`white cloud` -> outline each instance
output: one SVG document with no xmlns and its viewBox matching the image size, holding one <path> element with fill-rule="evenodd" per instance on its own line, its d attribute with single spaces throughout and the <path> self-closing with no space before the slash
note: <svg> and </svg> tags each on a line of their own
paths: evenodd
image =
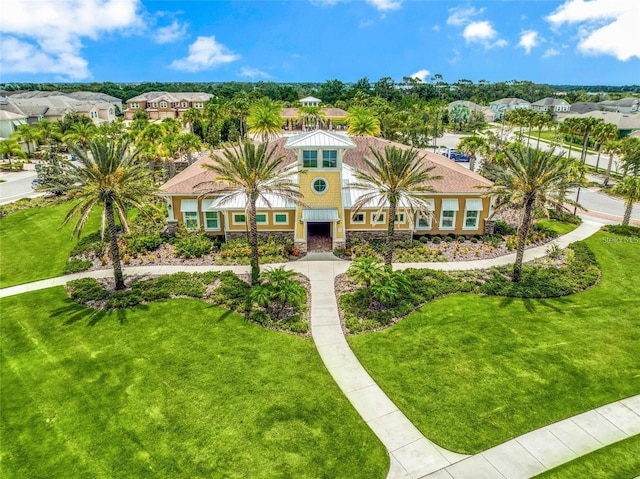
<svg viewBox="0 0 640 479">
<path fill-rule="evenodd" d="M 505 47 L 508 43 L 505 39 L 499 39 L 493 40 L 497 37 L 497 33 L 489 21 L 477 21 L 471 23 L 466 26 L 462 34 L 467 43 L 477 43 L 482 44 L 485 48 L 500 47 Z"/>
<path fill-rule="evenodd" d="M 401 7 L 402 1 L 400 0 L 366 0 L 366 2 L 378 10 L 383 12 L 388 11 L 396 10 Z"/>
<path fill-rule="evenodd" d="M 543 55 L 542 58 L 548 58 L 560 55 L 560 52 L 556 49 L 551 47 L 546 50 Z"/>
<path fill-rule="evenodd" d="M 422 69 L 408 76 L 411 78 L 417 79 L 423 82 L 424 82 L 426 78 L 430 73 L 430 71 L 425 69 Z"/>
<path fill-rule="evenodd" d="M 233 62 L 239 59 L 240 55 L 234 53 L 224 46 L 216 41 L 215 36 L 201 37 L 196 38 L 196 41 L 189 46 L 189 55 L 185 58 L 174 60 L 170 66 L 175 69 L 193 72 L 211 69 L 223 64 Z"/>
<path fill-rule="evenodd" d="M 156 43 L 162 44 L 174 42 L 187 36 L 188 23 L 182 24 L 175 19 L 170 25 L 163 27 L 158 28 L 153 36 Z"/>
<path fill-rule="evenodd" d="M 485 11 L 485 8 L 481 8 L 477 9 L 473 7 L 457 7 L 449 9 L 450 14 L 446 22 L 449 25 L 461 26 L 471 22 L 471 18 L 480 14 Z"/>
<path fill-rule="evenodd" d="M 520 40 L 518 46 L 523 48 L 528 55 L 532 48 L 536 47 L 539 43 L 538 32 L 533 30 L 529 30 L 521 32 Z"/>
<path fill-rule="evenodd" d="M 271 78 L 271 75 L 265 72 L 255 68 L 247 67 L 242 67 L 239 73 L 240 76 L 248 78 Z"/>
<path fill-rule="evenodd" d="M 135 28 L 142 28 L 143 24 L 140 12 L 142 7 L 139 0 L 22 0 L 20 1 L 4 1 L 0 10 L 0 32 L 2 36 L 2 55 L 0 59 L 0 70 L 6 73 L 51 73 L 60 74 L 73 79 L 85 79 L 91 76 L 87 61 L 81 56 L 84 39 L 98 40 L 102 35 L 118 31 L 131 31 Z"/>
<path fill-rule="evenodd" d="M 619 60 L 625 61 L 633 57 L 640 57 L 640 34 L 638 28 L 638 18 L 640 18 L 640 3 L 636 0 L 568 0 L 545 18 L 555 27 L 559 27 L 565 24 L 580 24 L 578 49 L 587 54 L 607 54 L 615 57 Z"/>
</svg>

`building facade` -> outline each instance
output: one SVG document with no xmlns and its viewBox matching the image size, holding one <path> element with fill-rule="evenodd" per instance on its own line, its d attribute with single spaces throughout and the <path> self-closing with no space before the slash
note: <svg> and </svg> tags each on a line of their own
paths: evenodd
<svg viewBox="0 0 640 479">
<path fill-rule="evenodd" d="M 300 251 L 307 251 L 312 238 L 325 238 L 334 249 L 344 247 L 349 239 L 355 236 L 384 238 L 387 231 L 387 207 L 380 208 L 376 205 L 367 205 L 355 212 L 353 206 L 362 193 L 350 186 L 355 180 L 355 171 L 368 168 L 364 159 L 372 157 L 371 150 L 384 151 L 384 147 L 391 144 L 401 148 L 408 147 L 372 137 L 350 137 L 321 129 L 287 138 L 281 138 L 271 143 L 277 155 L 283 155 L 285 167 L 291 168 L 293 181 L 297 184 L 302 195 L 301 205 L 268 196 L 268 203 L 258 201 L 257 220 L 259 233 L 264 236 L 275 234 L 291 237 Z M 484 233 L 486 223 L 492 212 L 492 199 L 484 194 L 482 189 L 491 185 L 490 181 L 442 156 L 426 152 L 419 152 L 425 165 L 433 168 L 431 174 L 443 177 L 430 183 L 437 192 L 424 194 L 431 213 L 426 217 L 411 214 L 409 210 L 399 205 L 396 218 L 396 235 L 407 238 L 417 235 L 471 235 Z M 214 162 L 215 158 L 202 158 L 162 186 L 161 194 L 167 202 L 170 225 L 182 224 L 190 229 L 230 238 L 245 237 L 248 229 L 246 203 L 242 198 L 229 202 L 214 193 L 217 185 L 211 172 L 203 168 L 203 164 Z M 207 189 L 213 189 L 213 193 L 205 198 L 200 195 Z"/>
</svg>

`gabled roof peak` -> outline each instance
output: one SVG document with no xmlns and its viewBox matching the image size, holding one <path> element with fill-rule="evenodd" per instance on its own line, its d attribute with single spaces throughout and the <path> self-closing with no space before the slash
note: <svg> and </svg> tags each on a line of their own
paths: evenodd
<svg viewBox="0 0 640 479">
<path fill-rule="evenodd" d="M 355 148 L 355 143 L 347 136 L 323 130 L 317 129 L 312 131 L 298 135 L 293 136 L 288 138 L 285 147 L 287 149 L 296 149 L 310 147 L 318 148 L 327 147 L 347 149 Z"/>
</svg>

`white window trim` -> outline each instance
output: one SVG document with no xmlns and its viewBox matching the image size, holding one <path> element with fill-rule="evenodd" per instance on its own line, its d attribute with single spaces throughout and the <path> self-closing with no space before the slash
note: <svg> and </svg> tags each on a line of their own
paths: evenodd
<svg viewBox="0 0 640 479">
<path fill-rule="evenodd" d="M 463 230 L 477 230 L 479 226 L 480 214 L 481 210 L 469 210 L 465 209 L 464 218 Z M 477 213 L 475 226 L 471 227 L 470 226 L 466 226 L 467 213 L 471 211 L 475 212 Z"/>
<path fill-rule="evenodd" d="M 221 217 L 220 213 L 217 211 L 203 211 L 204 225 L 204 229 L 207 231 L 220 231 L 221 229 L 221 220 L 220 222 Z M 207 219 L 206 215 L 208 214 L 215 214 L 217 218 L 217 221 L 218 227 L 214 228 L 208 228 L 207 225 Z"/>
<path fill-rule="evenodd" d="M 457 211 L 453 210 L 442 210 L 440 217 L 440 230 L 455 230 L 456 228 Z M 445 211 L 451 211 L 455 214 L 453 214 L 452 222 L 452 226 L 443 226 L 443 222 L 444 214 Z"/>
<path fill-rule="evenodd" d="M 273 215 L 273 224 L 274 226 L 281 225 L 287 225 L 289 224 L 289 220 L 290 214 L 288 213 L 280 213 L 274 212 Z M 286 217 L 286 221 L 284 222 L 280 222 L 276 220 L 277 215 L 283 215 Z"/>
<path fill-rule="evenodd" d="M 256 224 L 259 225 L 268 225 L 269 223 L 269 217 L 268 213 L 256 213 Z M 262 222 L 257 220 L 258 215 L 264 215 L 265 219 L 266 220 Z"/>
<path fill-rule="evenodd" d="M 186 228 L 191 231 L 196 231 L 200 229 L 200 216 L 197 211 L 184 211 L 183 214 L 183 223 L 185 227 Z M 195 214 L 196 221 L 197 225 L 195 228 L 188 228 L 187 223 L 187 214 Z"/>
<path fill-rule="evenodd" d="M 235 225 L 245 225 L 247 224 L 246 219 L 246 213 L 232 213 L 232 224 Z M 236 215 L 244 215 L 245 217 L 245 221 L 239 222 L 236 221 Z"/>
<path fill-rule="evenodd" d="M 365 224 L 366 222 L 366 213 L 362 212 L 357 212 L 359 213 L 352 213 L 351 216 L 351 224 Z M 359 221 L 354 220 L 354 216 L 356 216 L 357 215 L 362 215 L 362 219 L 363 220 Z"/>
<path fill-rule="evenodd" d="M 327 179 L 323 177 L 315 177 L 311 182 L 311 188 L 314 193 L 320 195 L 324 195 L 329 189 L 329 183 Z M 320 192 L 316 190 L 314 185 L 316 181 L 321 180 L 325 182 L 326 186 L 324 190 Z"/>
<path fill-rule="evenodd" d="M 376 212 L 371 212 L 370 215 L 371 221 L 371 225 L 385 224 L 386 222 L 386 212 L 383 212 L 376 216 Z"/>
</svg>

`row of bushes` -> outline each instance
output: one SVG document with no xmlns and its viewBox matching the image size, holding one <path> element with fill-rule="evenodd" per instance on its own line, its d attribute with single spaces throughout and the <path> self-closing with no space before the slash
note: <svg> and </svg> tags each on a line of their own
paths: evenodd
<svg viewBox="0 0 640 479">
<path fill-rule="evenodd" d="M 571 243 L 563 253 L 565 262 L 560 266 L 538 263 L 523 264 L 520 282 L 513 282 L 511 278 L 513 271 L 513 265 L 492 268 L 487 271 L 462 271 L 449 273 L 423 269 L 410 269 L 392 272 L 376 259 L 367 257 L 354 260 L 346 276 L 362 287 L 340 295 L 339 302 L 347 329 L 352 333 L 379 328 L 407 315 L 417 308 L 440 296 L 457 292 L 471 292 L 479 294 L 525 298 L 547 298 L 564 296 L 582 291 L 596 284 L 600 276 L 600 269 L 594 254 L 584 242 Z"/>
<path fill-rule="evenodd" d="M 71 299 L 80 304 L 111 310 L 127 308 L 150 302 L 179 297 L 185 297 L 205 300 L 232 310 L 237 310 L 245 313 L 249 319 L 269 327 L 300 333 L 308 333 L 307 306 L 307 289 L 293 277 L 295 273 L 278 268 L 262 272 L 260 284 L 253 289 L 233 272 L 178 273 L 145 280 L 133 281 L 129 289 L 122 291 L 108 291 L 100 282 L 93 278 L 84 278 L 68 282 L 66 288 Z"/>
</svg>

